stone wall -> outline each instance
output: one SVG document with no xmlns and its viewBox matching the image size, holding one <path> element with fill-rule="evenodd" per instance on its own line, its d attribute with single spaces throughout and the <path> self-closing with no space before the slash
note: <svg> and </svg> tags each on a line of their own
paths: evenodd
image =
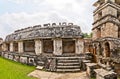
<svg viewBox="0 0 120 79">
<path fill-rule="evenodd" d="M 29 65 L 35 65 L 36 67 L 36 60 L 35 62 L 36 55 L 32 55 L 24 53 L 20 54 L 20 53 L 13 52 L 15 53 L 5 52 L 0 52 L 2 57 L 4 57 L 4 58 L 12 60 L 18 62 Z"/>
<path fill-rule="evenodd" d="M 110 14 L 116 16 L 117 16 L 117 12 L 116 8 L 110 7 L 112 6 L 108 6 L 102 10 L 102 16 L 104 16 Z"/>
<path fill-rule="evenodd" d="M 118 26 L 114 25 L 116 24 L 111 23 L 108 23 L 104 24 L 101 28 L 101 37 L 113 37 L 118 38 Z"/>
<path fill-rule="evenodd" d="M 79 54 L 84 53 L 84 46 L 85 48 L 84 44 L 84 40 L 82 39 L 76 39 L 76 47 L 75 45 L 76 51 L 75 50 L 76 54 Z"/>
</svg>

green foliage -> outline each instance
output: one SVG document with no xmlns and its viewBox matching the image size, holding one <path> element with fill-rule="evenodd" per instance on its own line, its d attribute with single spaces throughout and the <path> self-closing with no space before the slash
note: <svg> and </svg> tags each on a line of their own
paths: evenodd
<svg viewBox="0 0 120 79">
<path fill-rule="evenodd" d="M 83 37 L 86 38 L 92 38 L 93 33 L 92 35 L 92 33 L 88 34 L 89 33 L 83 33 Z"/>
<path fill-rule="evenodd" d="M 27 76 L 28 73 L 32 72 L 35 68 L 36 67 L 24 65 L 10 60 L 5 59 L 0 57 L 0 79 L 35 79 L 37 78 L 32 78 Z"/>
</svg>

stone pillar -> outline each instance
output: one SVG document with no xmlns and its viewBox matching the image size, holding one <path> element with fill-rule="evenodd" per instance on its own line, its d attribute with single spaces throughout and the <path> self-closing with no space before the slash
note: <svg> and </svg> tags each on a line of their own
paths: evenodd
<svg viewBox="0 0 120 79">
<path fill-rule="evenodd" d="M 75 45 L 76 50 L 76 54 L 84 53 L 84 41 L 81 39 L 77 39 L 76 42 L 76 47 Z"/>
<path fill-rule="evenodd" d="M 3 51 L 7 51 L 7 47 L 5 43 L 4 43 L 2 47 Z"/>
<path fill-rule="evenodd" d="M 36 55 L 40 55 L 42 52 L 43 45 L 41 40 L 39 39 L 40 40 L 35 40 L 35 51 Z"/>
<path fill-rule="evenodd" d="M 23 45 L 23 41 L 19 41 L 18 44 L 18 51 L 19 53 L 23 53 L 24 51 Z"/>
<path fill-rule="evenodd" d="M 54 53 L 53 51 L 54 55 L 62 55 L 62 39 L 54 39 Z"/>
<path fill-rule="evenodd" d="M 13 42 L 11 42 L 10 45 L 10 52 L 13 52 L 14 51 Z"/>
</svg>

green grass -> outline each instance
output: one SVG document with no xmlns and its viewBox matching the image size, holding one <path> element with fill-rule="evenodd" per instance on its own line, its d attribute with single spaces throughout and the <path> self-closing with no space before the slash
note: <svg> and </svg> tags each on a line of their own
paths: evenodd
<svg viewBox="0 0 120 79">
<path fill-rule="evenodd" d="M 5 59 L 0 57 L 0 79 L 35 79 L 37 78 L 28 77 L 27 74 L 28 74 L 34 70 L 35 70 L 35 67 L 31 66 L 24 65 L 10 60 Z"/>
</svg>

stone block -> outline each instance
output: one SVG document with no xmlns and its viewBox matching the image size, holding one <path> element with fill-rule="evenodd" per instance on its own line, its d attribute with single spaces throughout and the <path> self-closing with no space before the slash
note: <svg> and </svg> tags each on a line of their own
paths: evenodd
<svg viewBox="0 0 120 79">
<path fill-rule="evenodd" d="M 8 59 L 13 60 L 14 58 L 15 57 L 11 54 L 9 54 Z"/>
<path fill-rule="evenodd" d="M 24 64 L 27 64 L 28 62 L 28 58 L 26 57 L 20 57 L 20 62 Z"/>
<path fill-rule="evenodd" d="M 8 59 L 8 54 L 6 53 L 5 52 L 4 57 Z"/>
<path fill-rule="evenodd" d="M 17 55 L 15 55 L 14 60 L 14 61 L 19 62 L 20 61 L 20 57 Z"/>
<path fill-rule="evenodd" d="M 3 52 L 2 52 L 1 55 L 3 58 L 5 53 Z"/>
<path fill-rule="evenodd" d="M 107 71 L 103 69 L 96 69 L 94 70 L 96 73 L 96 79 L 117 79 L 117 74 L 116 73 L 111 71 Z"/>
<path fill-rule="evenodd" d="M 89 60 L 82 60 L 82 70 L 86 71 L 87 69 L 86 63 L 91 63 L 91 61 Z"/>
<path fill-rule="evenodd" d="M 34 58 L 32 58 L 32 57 L 28 59 L 28 64 L 31 65 L 36 65 Z"/>
<path fill-rule="evenodd" d="M 92 77 L 91 78 L 96 76 L 95 73 L 94 69 L 97 69 L 98 67 L 99 66 L 95 63 L 86 63 L 87 69 L 86 74 L 87 72 L 88 77 Z"/>
</svg>

